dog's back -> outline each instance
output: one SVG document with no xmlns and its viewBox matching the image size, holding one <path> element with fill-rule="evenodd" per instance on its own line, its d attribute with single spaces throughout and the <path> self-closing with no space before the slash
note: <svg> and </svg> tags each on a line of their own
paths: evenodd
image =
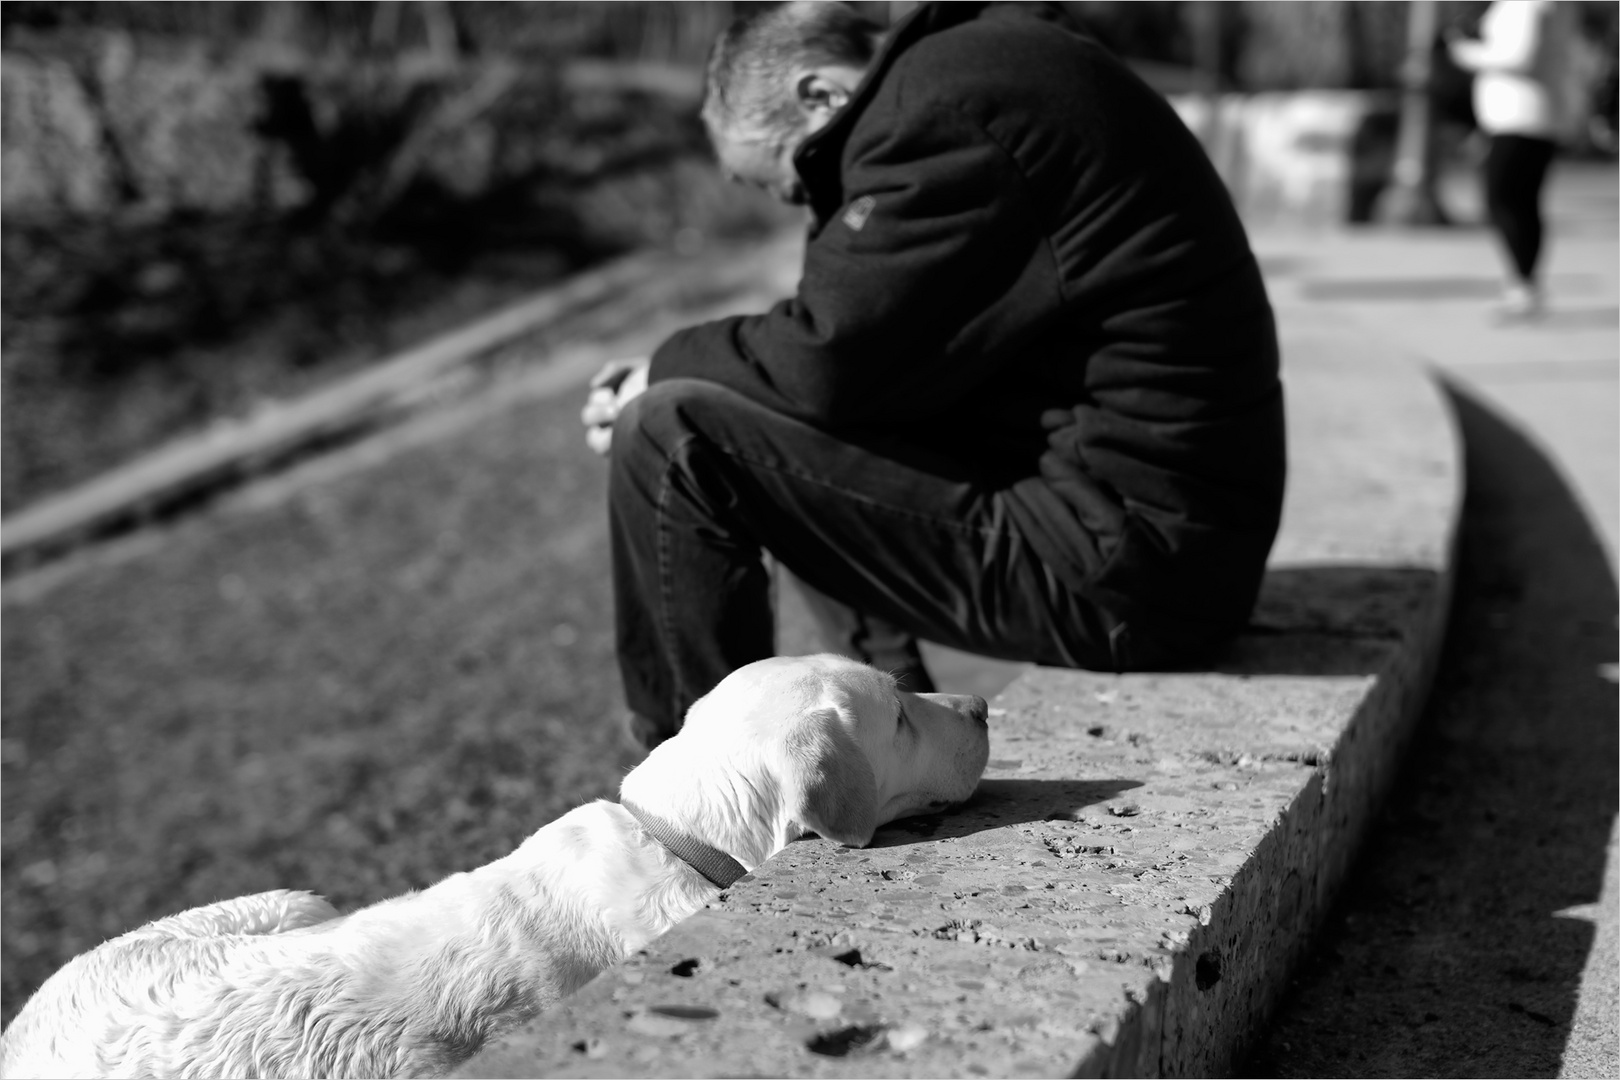
<svg viewBox="0 0 1620 1080">
<path fill-rule="evenodd" d="M 0 1042 L 0 1076 L 429 1076 L 445 1074 L 503 1029 L 535 1014 L 702 904 L 706 892 L 693 888 L 678 913 L 641 927 L 646 891 L 668 893 L 676 857 L 643 833 L 623 808 L 599 801 L 575 809 L 539 831 L 504 859 L 343 916 L 307 892 L 266 893 L 196 909 L 144 926 L 76 958 L 54 975 L 26 1005 Z M 696 872 L 680 863 L 679 880 L 706 884 Z"/>
<path fill-rule="evenodd" d="M 95 1077 L 118 1071 L 126 1053 L 142 1054 L 135 1042 L 146 1042 L 152 1016 L 168 1013 L 174 997 L 193 992 L 196 977 L 219 969 L 246 938 L 279 934 L 326 922 L 338 916 L 330 904 L 309 892 L 277 890 L 204 906 L 147 924 L 73 959 L 42 985 L 0 1040 L 0 1076 L 54 1076 Z"/>
</svg>

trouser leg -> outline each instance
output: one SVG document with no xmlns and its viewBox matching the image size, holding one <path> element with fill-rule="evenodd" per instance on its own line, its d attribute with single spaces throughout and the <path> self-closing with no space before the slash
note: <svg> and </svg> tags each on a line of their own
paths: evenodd
<svg viewBox="0 0 1620 1080">
<path fill-rule="evenodd" d="M 1060 583 L 1037 559 L 1011 521 L 1004 492 L 954 464 L 900 448 L 890 450 L 847 443 L 707 382 L 676 380 L 655 384 L 628 406 L 615 425 L 610 500 L 619 659 L 628 705 L 660 733 L 672 735 L 690 704 L 736 667 L 773 654 L 772 616 L 762 555 L 766 550 L 815 591 L 900 632 L 986 655 L 1062 666 L 1112 669 L 1108 616 Z"/>
<path fill-rule="evenodd" d="M 1541 191 L 1556 147 L 1548 140 L 1510 135 L 1498 135 L 1491 139 L 1485 162 L 1485 190 L 1488 216 L 1504 247 L 1516 277 L 1526 284 L 1534 284 L 1543 238 L 1543 224 L 1540 206 Z"/>
<path fill-rule="evenodd" d="M 718 477 L 703 476 L 706 451 L 676 424 L 640 422 L 666 391 L 652 387 L 625 410 L 615 424 L 609 496 L 610 528 L 617 652 L 628 706 L 637 719 L 637 735 L 650 744 L 675 733 L 688 707 L 729 672 L 748 663 L 774 655 L 774 626 L 769 577 L 759 541 L 725 513 L 732 496 Z"/>
<path fill-rule="evenodd" d="M 934 692 L 935 686 L 923 661 L 916 636 L 902 627 L 882 618 L 853 608 L 820 592 L 792 575 L 787 574 L 815 619 L 825 647 L 830 651 L 856 659 L 893 674 L 902 688 L 915 693 Z"/>
</svg>

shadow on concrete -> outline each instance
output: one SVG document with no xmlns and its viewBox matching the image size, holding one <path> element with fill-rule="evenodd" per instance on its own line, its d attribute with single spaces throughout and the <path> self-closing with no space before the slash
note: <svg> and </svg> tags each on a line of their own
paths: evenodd
<svg viewBox="0 0 1620 1080">
<path fill-rule="evenodd" d="M 1402 778 L 1317 946 L 1291 990 L 1268 1039 L 1238 1072 L 1242 1076 L 1557 1076 L 1568 1047 L 1578 995 L 1595 936 L 1591 907 L 1600 897 L 1610 834 L 1620 803 L 1616 709 L 1616 581 L 1602 543 L 1558 470 L 1525 435 L 1455 385 L 1447 388 L 1465 440 L 1468 484 L 1450 631 L 1428 709 Z"/>
<path fill-rule="evenodd" d="M 1057 818 L 1074 820 L 1078 811 L 1087 806 L 1102 804 L 1128 790 L 1143 786 L 1139 781 L 1124 779 L 1072 780 L 1022 779 L 990 779 L 982 781 L 974 795 L 960 807 L 938 814 L 906 818 L 881 827 L 868 847 L 873 848 L 899 847 L 914 843 L 920 838 L 935 840 L 959 838 L 1002 827 Z"/>
<path fill-rule="evenodd" d="M 1251 675 L 1355 676 L 1377 674 L 1391 661 L 1390 651 L 1422 631 L 1441 584 L 1440 575 L 1431 568 L 1393 565 L 1295 565 L 1268 569 L 1248 629 L 1217 657 L 1214 670 L 1228 674 Z"/>
</svg>

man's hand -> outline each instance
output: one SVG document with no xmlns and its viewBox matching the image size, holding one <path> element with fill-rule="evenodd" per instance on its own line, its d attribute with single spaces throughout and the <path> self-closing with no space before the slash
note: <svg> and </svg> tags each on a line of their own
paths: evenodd
<svg viewBox="0 0 1620 1080">
<path fill-rule="evenodd" d="M 625 405 L 646 390 L 650 362 L 646 357 L 609 361 L 591 380 L 589 394 L 581 415 L 588 445 L 597 454 L 605 456 L 610 452 L 614 422 Z"/>
</svg>

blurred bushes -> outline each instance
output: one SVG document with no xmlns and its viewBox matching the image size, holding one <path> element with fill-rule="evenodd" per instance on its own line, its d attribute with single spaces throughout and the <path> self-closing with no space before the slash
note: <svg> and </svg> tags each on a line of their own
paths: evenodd
<svg viewBox="0 0 1620 1080">
<path fill-rule="evenodd" d="M 659 5 L 331 5 L 139 4 L 5 6 L 0 251 L 6 287 L 0 299 L 3 370 L 3 509 L 88 477 L 163 439 L 327 378 L 625 249 L 752 233 L 783 220 L 763 199 L 725 190 L 709 161 L 693 98 L 642 89 L 648 84 L 696 88 L 696 81 L 599 65 L 588 80 L 573 78 L 573 57 L 632 41 L 631 54 L 692 51 L 693 26 Z M 726 5 L 691 5 L 720 18 Z"/>
<path fill-rule="evenodd" d="M 1064 5 L 1113 50 L 1128 58 L 1190 68 L 1213 67 L 1225 89 L 1252 91 L 1329 88 L 1388 89 L 1398 86 L 1398 70 L 1404 54 L 1409 4 L 1401 0 L 1314 0 L 1310 2 L 1187 2 L 1096 0 Z M 1442 21 L 1471 28 L 1488 4 L 1483 0 L 1442 0 Z"/>
<path fill-rule="evenodd" d="M 662 4 L 125 4 L 4 5 L 4 204 L 7 214 L 104 213 L 138 203 L 149 215 L 182 210 L 259 213 L 297 208 L 305 217 L 377 218 L 421 177 L 466 196 L 525 176 L 530 167 L 579 152 L 601 129 L 582 131 L 560 89 L 568 62 L 598 53 L 696 63 L 731 5 L 691 4 L 678 15 Z M 659 125 L 660 135 L 691 134 Z"/>
<path fill-rule="evenodd" d="M 173 212 L 286 213 L 376 221 L 420 179 L 463 197 L 526 177 L 525 168 L 549 154 L 551 164 L 583 151 L 578 138 L 569 145 L 564 84 L 568 65 L 584 58 L 696 68 L 720 27 L 760 3 L 216 3 L 128 2 L 0 4 L 0 37 L 5 49 L 0 199 L 7 215 L 102 214 L 139 205 L 148 216 Z M 1081 2 L 1064 6 L 1124 57 L 1184 68 L 1215 66 L 1228 89 L 1393 88 L 1404 47 L 1407 3 L 1327 0 L 1319 3 Z M 1485 3 L 1442 3 L 1446 23 L 1471 27 Z M 908 5 L 860 4 L 881 19 Z"/>
</svg>

